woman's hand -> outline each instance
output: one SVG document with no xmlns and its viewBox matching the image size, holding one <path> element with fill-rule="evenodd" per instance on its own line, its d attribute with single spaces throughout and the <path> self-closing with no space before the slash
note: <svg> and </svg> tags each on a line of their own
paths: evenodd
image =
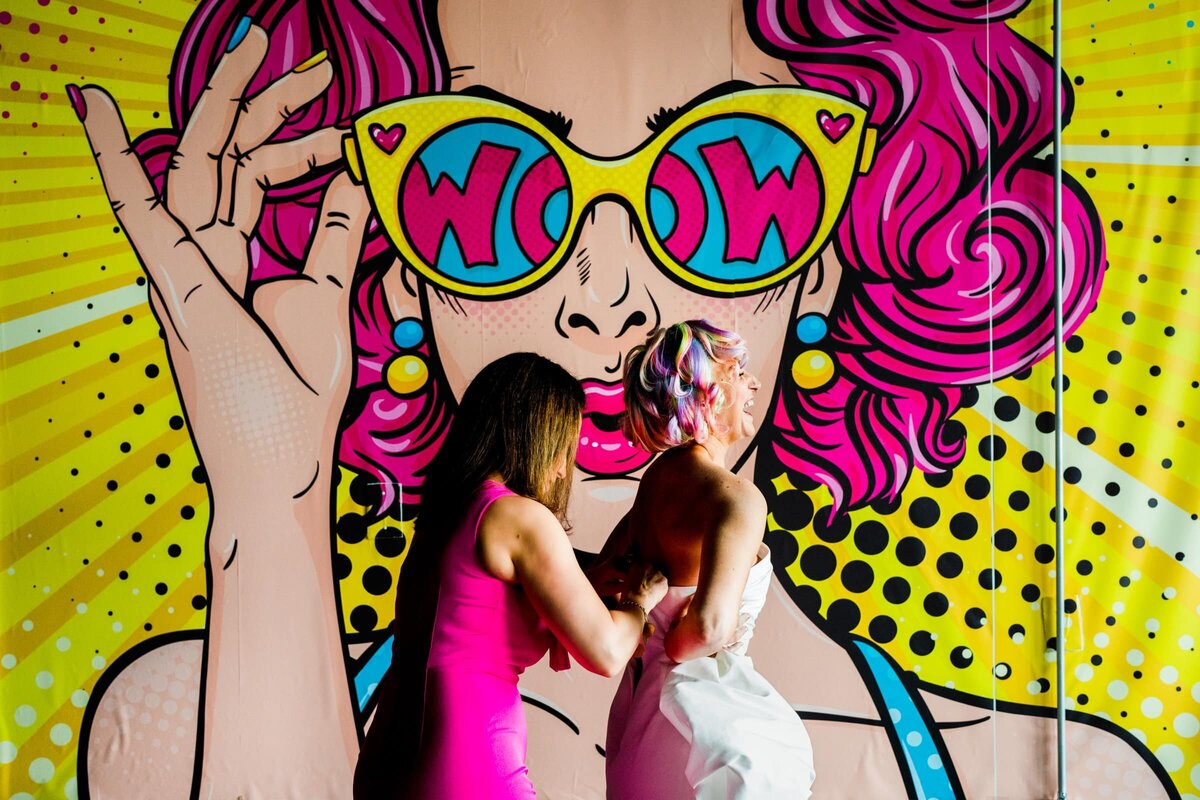
<svg viewBox="0 0 1200 800">
<path fill-rule="evenodd" d="M 203 685 L 204 728 L 198 792 L 205 797 L 235 797 L 253 791 L 283 797 L 299 784 L 324 797 L 348 796 L 358 744 L 355 717 L 350 704 L 331 563 L 329 504 L 338 423 L 353 371 L 348 300 L 370 208 L 366 196 L 343 175 L 334 179 L 326 191 L 302 272 L 249 287 L 253 235 L 268 187 L 298 179 L 339 159 L 342 133 L 330 127 L 288 142 L 267 142 L 291 115 L 326 90 L 334 73 L 322 55 L 311 58 L 251 97 L 246 90 L 268 51 L 264 30 L 253 27 L 218 64 L 183 129 L 160 197 L 132 148 L 116 104 L 104 89 L 68 87 L 68 94 L 84 126 L 112 206 L 148 275 L 150 304 L 164 331 L 169 358 L 196 445 L 209 477 L 214 503 L 208 542 L 210 591 Z"/>
<path fill-rule="evenodd" d="M 151 306 L 164 331 L 169 356 L 189 423 L 218 504 L 231 498 L 234 506 L 300 496 L 320 478 L 328 481 L 338 420 L 348 391 L 352 368 L 348 298 L 370 208 L 364 193 L 341 175 L 327 189 L 303 272 L 247 290 L 251 263 L 250 238 L 261 213 L 265 188 L 297 179 L 340 158 L 342 132 L 330 127 L 282 144 L 266 142 L 292 113 L 326 90 L 334 71 L 320 53 L 251 97 L 246 90 L 266 55 L 268 42 L 264 30 L 252 26 L 242 41 L 220 61 L 183 130 L 160 198 L 133 150 L 116 104 L 102 87 L 67 88 L 83 123 L 110 201 L 149 278 Z"/>
<path fill-rule="evenodd" d="M 626 591 L 631 565 L 633 561 L 632 556 L 626 555 L 598 561 L 584 571 L 599 597 L 612 597 Z"/>
<path fill-rule="evenodd" d="M 630 567 L 625 583 L 626 588 L 622 595 L 622 599 L 628 600 L 638 603 L 649 613 L 665 596 L 668 589 L 667 577 L 651 564 L 642 562 L 636 562 Z"/>
</svg>

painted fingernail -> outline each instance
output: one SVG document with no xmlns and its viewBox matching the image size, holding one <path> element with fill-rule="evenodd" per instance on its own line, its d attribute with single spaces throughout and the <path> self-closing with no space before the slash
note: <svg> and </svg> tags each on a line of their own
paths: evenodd
<svg viewBox="0 0 1200 800">
<path fill-rule="evenodd" d="M 238 47 L 245 38 L 248 32 L 253 19 L 249 16 L 243 16 L 238 22 L 234 30 L 226 47 L 226 53 L 231 52 Z"/>
<path fill-rule="evenodd" d="M 87 106 L 81 91 L 77 85 L 73 84 L 67 84 L 65 88 L 69 100 L 76 115 L 81 122 L 86 120 L 87 112 Z"/>
<path fill-rule="evenodd" d="M 292 73 L 302 73 L 314 68 L 328 59 L 328 51 L 323 49 L 292 69 Z"/>
</svg>

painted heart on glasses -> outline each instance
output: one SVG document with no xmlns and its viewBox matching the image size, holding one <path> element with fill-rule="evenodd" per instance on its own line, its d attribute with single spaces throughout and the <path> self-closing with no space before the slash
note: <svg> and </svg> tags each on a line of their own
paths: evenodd
<svg viewBox="0 0 1200 800">
<path fill-rule="evenodd" d="M 639 233 L 658 264 L 675 280 L 693 290 L 727 297 L 762 291 L 795 275 L 825 244 L 843 210 L 855 176 L 869 170 L 877 138 L 863 108 L 835 96 L 803 88 L 754 88 L 699 99 L 678 112 L 673 121 L 629 154 L 603 159 L 581 152 L 517 102 L 458 93 L 409 98 L 363 113 L 343 142 L 352 177 L 367 184 L 375 208 L 393 244 L 408 263 L 437 286 L 455 293 L 480 298 L 511 296 L 532 289 L 553 274 L 571 250 L 585 212 L 602 199 L 622 203 L 638 221 Z"/>
</svg>

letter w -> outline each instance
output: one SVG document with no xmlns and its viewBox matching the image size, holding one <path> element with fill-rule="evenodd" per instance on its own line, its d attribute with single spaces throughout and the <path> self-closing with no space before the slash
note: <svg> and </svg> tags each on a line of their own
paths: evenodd
<svg viewBox="0 0 1200 800">
<path fill-rule="evenodd" d="M 819 184 L 810 158 L 803 153 L 798 157 L 790 184 L 778 168 L 772 169 L 760 185 L 757 181 L 748 156 L 740 140 L 731 139 L 700 147 L 700 152 L 712 174 L 721 197 L 728 235 L 724 258 L 727 263 L 736 260 L 757 261 L 772 220 L 777 223 L 786 257 L 790 260 L 801 252 L 814 232 L 821 202 Z"/>
<path fill-rule="evenodd" d="M 500 198 L 510 171 L 518 154 L 517 150 L 483 142 L 469 167 L 461 189 L 446 174 L 442 174 L 432 187 L 428 174 L 420 160 L 415 161 L 402 189 L 403 220 L 410 240 L 417 252 L 431 265 L 437 263 L 442 243 L 449 229 L 459 242 L 465 267 L 493 266 L 497 263 L 493 236 Z"/>
</svg>

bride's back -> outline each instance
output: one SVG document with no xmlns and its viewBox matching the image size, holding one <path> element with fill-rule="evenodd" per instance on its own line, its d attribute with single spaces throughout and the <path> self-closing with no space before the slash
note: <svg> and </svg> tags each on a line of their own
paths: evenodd
<svg viewBox="0 0 1200 800">
<path fill-rule="evenodd" d="M 629 519 L 631 540 L 638 555 L 661 570 L 672 586 L 691 586 L 697 583 L 705 533 L 719 523 L 730 507 L 730 501 L 737 492 L 754 490 L 752 486 L 713 462 L 697 446 L 683 446 L 663 453 L 649 467 L 642 478 Z"/>
</svg>

